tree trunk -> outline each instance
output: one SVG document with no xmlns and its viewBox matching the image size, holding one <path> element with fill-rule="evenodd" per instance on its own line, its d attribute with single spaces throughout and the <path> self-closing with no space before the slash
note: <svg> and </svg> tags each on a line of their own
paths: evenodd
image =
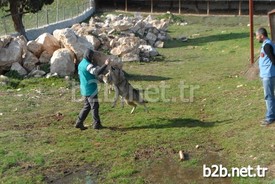
<svg viewBox="0 0 275 184">
<path fill-rule="evenodd" d="M 14 25 L 15 31 L 19 33 L 19 34 L 24 36 L 27 40 L 25 29 L 23 23 L 22 16 L 23 18 L 22 10 L 21 12 L 19 8 L 20 6 L 18 2 L 19 1 L 13 0 L 9 0 L 11 14 Z"/>
</svg>

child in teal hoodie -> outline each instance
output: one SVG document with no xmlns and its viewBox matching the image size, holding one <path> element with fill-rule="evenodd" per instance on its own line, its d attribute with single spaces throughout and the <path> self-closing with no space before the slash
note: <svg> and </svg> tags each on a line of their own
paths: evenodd
<svg viewBox="0 0 275 184">
<path fill-rule="evenodd" d="M 103 73 L 107 66 L 110 62 L 107 58 L 104 65 L 100 67 L 96 65 L 93 59 L 94 51 L 90 49 L 87 49 L 82 60 L 79 64 L 78 67 L 78 71 L 80 82 L 80 87 L 81 95 L 85 97 L 84 100 L 84 105 L 78 116 L 77 120 L 76 121 L 75 127 L 81 129 L 79 130 L 84 130 L 88 128 L 84 126 L 84 122 L 90 111 L 92 111 L 93 120 L 93 124 L 92 124 L 94 129 L 101 129 L 102 127 L 99 115 L 99 108 L 98 95 L 97 97 L 98 92 L 97 81 L 96 77 L 101 74 Z"/>
</svg>

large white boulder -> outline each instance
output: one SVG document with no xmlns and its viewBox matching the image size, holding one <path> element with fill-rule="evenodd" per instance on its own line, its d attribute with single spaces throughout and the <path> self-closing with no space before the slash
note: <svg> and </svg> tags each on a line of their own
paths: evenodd
<svg viewBox="0 0 275 184">
<path fill-rule="evenodd" d="M 72 51 L 66 48 L 61 48 L 63 49 L 56 50 L 53 55 L 50 61 L 51 65 L 50 68 L 50 72 L 53 73 L 57 73 L 60 77 L 69 76 L 73 74 L 75 70 L 75 66 L 74 62 L 73 55 Z"/>
<path fill-rule="evenodd" d="M 9 46 L 0 49 L 0 69 L 4 70 L 9 69 L 10 69 L 13 63 L 17 62 L 21 63 L 22 59 L 22 55 L 23 51 L 22 51 L 23 49 L 21 44 L 19 40 L 13 40 L 7 45 Z"/>
<path fill-rule="evenodd" d="M 60 45 L 58 40 L 52 35 L 48 33 L 44 33 L 38 37 L 35 41 L 38 43 L 42 44 L 42 49 L 43 51 L 47 51 L 50 55 L 53 55 L 54 52 L 60 48 Z"/>
<path fill-rule="evenodd" d="M 57 29 L 53 31 L 53 35 L 60 43 L 61 39 L 61 38 L 65 31 L 65 29 Z"/>
<path fill-rule="evenodd" d="M 56 35 L 54 36 L 60 39 L 59 40 L 64 46 L 66 48 L 70 49 L 76 55 L 76 59 L 79 61 L 81 61 L 83 57 L 84 53 L 87 48 L 94 48 L 92 43 L 88 42 L 87 39 L 77 36 L 73 30 L 69 28 L 65 28 L 67 29 L 53 31 L 55 32 L 52 34 Z"/>
<path fill-rule="evenodd" d="M 90 35 L 86 35 L 84 36 L 83 36 L 86 40 L 92 44 L 94 49 L 96 50 L 100 47 L 101 43 L 99 39 L 94 36 Z"/>
</svg>

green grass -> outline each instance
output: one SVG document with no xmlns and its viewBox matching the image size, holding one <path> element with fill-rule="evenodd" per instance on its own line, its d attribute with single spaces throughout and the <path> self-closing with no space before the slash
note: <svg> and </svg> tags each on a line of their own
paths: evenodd
<svg viewBox="0 0 275 184">
<path fill-rule="evenodd" d="M 176 39 L 167 42 L 164 48 L 158 50 L 164 57 L 164 61 L 148 63 L 125 63 L 124 68 L 132 85 L 141 87 L 147 90 L 146 96 L 149 101 L 148 105 L 149 113 L 145 113 L 139 105 L 135 113 L 130 115 L 131 108 L 126 105 L 122 109 L 118 103 L 116 108 L 111 108 L 111 103 L 106 101 L 100 101 L 100 113 L 103 123 L 108 128 L 98 131 L 91 129 L 84 131 L 77 130 L 73 126 L 78 113 L 82 107 L 82 103 L 71 99 L 80 99 L 78 84 L 75 80 L 68 81 L 59 78 L 47 79 L 38 79 L 34 78 L 21 80 L 15 78 L 6 86 L 1 86 L 0 91 L 0 124 L 0 177 L 2 183 L 46 183 L 52 181 L 63 181 L 63 183 L 81 183 L 92 180 L 101 183 L 201 183 L 209 182 L 228 183 L 274 183 L 274 126 L 267 128 L 259 127 L 259 121 L 264 117 L 265 109 L 262 86 L 260 80 L 247 80 L 243 74 L 247 68 L 249 55 L 249 36 L 248 17 L 186 16 L 182 18 L 189 23 L 185 26 L 170 25 L 169 30 L 170 35 L 174 38 L 186 36 L 190 39 L 186 42 L 181 42 Z M 202 177 L 202 165 L 220 164 L 229 169 L 233 167 L 261 166 L 271 168 L 266 177 L 262 178 L 217 178 L 217 180 Z M 267 27 L 267 17 L 255 17 L 255 28 L 262 26 Z M 188 156 L 188 160 L 180 162 L 178 154 L 179 150 L 183 150 Z M 101 88 L 99 98 L 104 100 L 103 84 L 100 84 Z M 56 117 L 57 112 L 61 112 L 65 118 L 60 120 Z M 255 42 L 255 54 L 261 45 Z M 85 123 L 89 125 L 91 121 L 90 114 Z M 183 92 L 179 87 L 181 83 L 185 85 Z M 107 98 L 112 99 L 112 95 Z"/>
</svg>

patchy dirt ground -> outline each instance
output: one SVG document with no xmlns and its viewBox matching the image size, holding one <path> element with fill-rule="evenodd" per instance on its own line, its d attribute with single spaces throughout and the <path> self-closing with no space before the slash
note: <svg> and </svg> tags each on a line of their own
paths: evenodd
<svg viewBox="0 0 275 184">
<path fill-rule="evenodd" d="M 81 183 L 85 183 L 90 184 L 95 182 L 96 180 L 97 182 L 97 177 L 102 170 L 103 169 L 99 167 L 95 167 L 87 164 L 83 166 L 76 166 L 73 168 L 66 168 L 66 166 L 61 167 L 57 170 L 59 170 L 63 172 L 63 175 L 61 176 L 57 176 L 55 173 L 57 168 L 53 168 L 52 170 L 48 170 L 45 177 L 45 182 L 55 184 L 60 184 Z"/>
<path fill-rule="evenodd" d="M 212 164 L 218 163 L 223 164 L 226 168 L 226 159 L 223 157 L 221 148 L 217 148 L 214 144 L 212 145 L 203 146 L 199 146 L 189 151 L 184 151 L 185 156 L 185 160 L 180 160 L 179 156 L 179 152 L 171 148 L 166 148 L 162 147 L 141 149 L 135 152 L 134 158 L 137 162 L 143 160 L 151 160 L 148 164 L 148 168 L 142 171 L 141 174 L 145 179 L 146 183 L 153 183 L 164 184 L 171 183 L 176 184 L 191 183 L 195 181 L 198 183 L 210 183 L 217 184 L 222 183 L 227 184 L 231 184 L 232 182 L 230 178 L 204 178 L 202 166 L 205 164 L 209 166 Z"/>
</svg>

